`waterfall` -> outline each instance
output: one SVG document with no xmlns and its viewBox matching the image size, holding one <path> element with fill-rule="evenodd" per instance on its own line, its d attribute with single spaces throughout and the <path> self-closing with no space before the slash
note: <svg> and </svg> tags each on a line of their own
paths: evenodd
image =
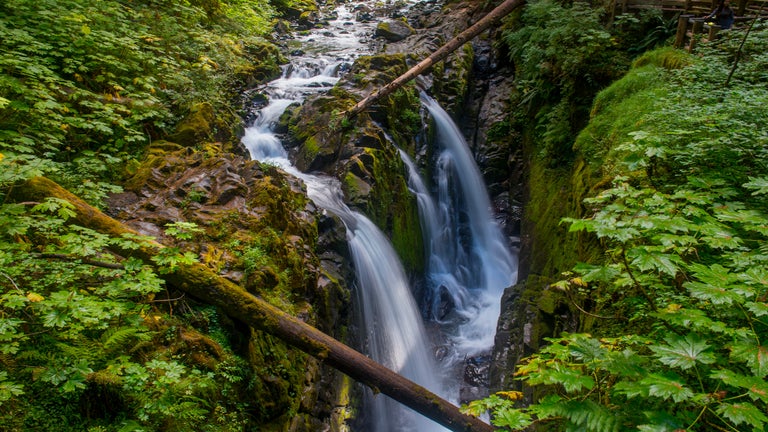
<svg viewBox="0 0 768 432">
<path fill-rule="evenodd" d="M 338 79 L 338 72 L 350 58 L 338 60 L 300 58 L 296 64 L 286 66 L 280 78 L 267 84 L 263 90 L 270 98 L 268 105 L 260 109 L 253 124 L 246 129 L 242 141 L 253 159 L 272 164 L 301 179 L 306 184 L 308 197 L 321 208 L 338 216 L 346 227 L 347 239 L 356 275 L 355 294 L 363 321 L 362 328 L 366 354 L 378 362 L 438 394 L 443 392 L 420 312 L 411 292 L 408 279 L 396 253 L 385 235 L 365 216 L 350 209 L 344 202 L 338 180 L 325 176 L 302 173 L 289 161 L 287 152 L 274 132 L 274 127 L 281 114 L 293 103 L 301 103 L 308 95 L 332 86 Z M 382 395 L 370 395 L 369 417 L 373 420 L 369 428 L 375 432 L 433 432 L 446 431 L 443 427 Z M 349 38 L 342 33 L 348 42 L 340 44 L 349 49 Z"/>
<path fill-rule="evenodd" d="M 450 400 L 458 401 L 456 367 L 463 359 L 489 350 L 493 342 L 501 292 L 516 279 L 516 264 L 493 217 L 489 199 L 479 171 L 460 133 L 447 114 L 432 100 L 423 95 L 423 103 L 435 121 L 440 151 L 435 160 L 434 194 L 430 191 L 405 153 L 401 153 L 410 173 L 409 185 L 417 196 L 425 247 L 429 252 L 425 278 L 433 300 L 430 308 L 433 320 L 448 342 L 450 353 L 441 359 L 443 367 L 438 367 L 420 312 L 399 259 L 385 235 L 365 216 L 351 209 L 344 203 L 339 180 L 326 176 L 303 173 L 293 166 L 274 128 L 280 116 L 291 104 L 302 103 L 307 96 L 332 87 L 356 56 L 365 51 L 359 35 L 346 30 L 353 9 L 351 5 L 329 24 L 335 31 L 320 32 L 313 30 L 297 38 L 305 51 L 312 53 L 293 56 L 291 64 L 284 67 L 282 76 L 264 86 L 260 91 L 269 97 L 269 103 L 258 111 L 256 119 L 246 130 L 242 142 L 254 159 L 280 167 L 306 184 L 308 195 L 317 206 L 338 216 L 344 225 L 356 275 L 355 296 L 362 320 L 360 337 L 366 354 L 378 362 Z M 381 395 L 371 395 L 364 417 L 371 418 L 366 431 L 383 432 L 443 432 L 444 428 Z M 371 24 L 355 23 L 357 27 Z"/>
<path fill-rule="evenodd" d="M 344 203 L 339 182 L 335 178 L 302 173 L 291 164 L 282 148 L 276 149 L 275 142 L 279 143 L 279 139 L 257 122 L 247 129 L 243 141 L 255 159 L 279 166 L 287 172 L 301 179 L 306 184 L 308 197 L 320 207 L 338 216 L 345 225 L 357 281 L 356 296 L 363 320 L 364 337 L 367 347 L 366 354 L 376 361 L 438 394 L 443 393 L 420 313 L 411 292 L 407 277 L 397 255 L 385 235 L 365 216 L 352 210 Z M 428 419 L 414 413 L 382 395 L 374 396 L 370 414 L 375 422 L 372 426 L 374 432 L 408 431 L 419 432 L 442 431 L 446 430 Z"/>
<path fill-rule="evenodd" d="M 443 393 L 423 323 L 399 258 L 384 234 L 365 216 L 350 209 L 343 201 L 339 181 L 333 178 L 302 173 L 288 163 L 283 169 L 306 182 L 308 195 L 318 206 L 338 216 L 346 227 L 347 237 L 357 281 L 356 297 L 361 313 L 367 354 L 376 361 L 436 393 Z M 418 432 L 444 431 L 445 429 L 428 419 L 412 412 L 396 402 L 380 395 L 372 398 L 370 413 L 373 423 L 370 429 L 375 432 L 409 431 Z"/>
<path fill-rule="evenodd" d="M 447 113 L 432 99 L 422 93 L 422 103 L 433 118 L 437 133 L 434 177 L 436 192 L 434 198 L 405 152 L 400 153 L 409 170 L 409 186 L 417 196 L 424 239 L 428 254 L 426 278 L 431 299 L 430 309 L 433 319 L 443 324 L 452 349 L 452 356 L 445 361 L 448 365 L 489 351 L 493 344 L 503 290 L 517 281 L 517 259 L 510 251 L 504 236 L 495 220 L 482 176 L 460 131 Z"/>
</svg>

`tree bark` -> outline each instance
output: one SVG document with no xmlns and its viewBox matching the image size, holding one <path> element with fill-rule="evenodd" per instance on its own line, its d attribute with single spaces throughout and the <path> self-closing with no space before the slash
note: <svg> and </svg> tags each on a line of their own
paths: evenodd
<svg viewBox="0 0 768 432">
<path fill-rule="evenodd" d="M 345 113 L 347 118 L 352 118 L 367 108 L 379 99 L 392 93 L 403 85 L 421 74 L 437 62 L 441 61 L 458 48 L 494 24 L 514 10 L 524 4 L 524 0 L 506 0 L 501 4 L 472 26 L 465 30 L 445 44 L 425 59 L 397 78 L 388 84 L 366 97 Z"/>
<path fill-rule="evenodd" d="M 190 295 L 221 308 L 228 314 L 254 327 L 275 335 L 287 343 L 322 360 L 327 364 L 378 391 L 394 399 L 453 431 L 491 432 L 495 429 L 477 418 L 460 413 L 457 407 L 421 386 L 403 377 L 309 325 L 247 292 L 241 287 L 216 274 L 203 265 L 197 263 L 189 265 L 180 265 L 171 273 L 160 275 L 169 283 Z M 132 229 L 94 208 L 49 179 L 37 177 L 14 189 L 10 195 L 16 202 L 41 201 L 48 197 L 54 197 L 66 200 L 74 205 L 77 215 L 70 220 L 80 225 L 111 236 L 118 237 L 124 234 L 139 234 Z M 148 263 L 162 245 L 151 241 L 149 246 L 119 253 L 138 257 Z"/>
</svg>

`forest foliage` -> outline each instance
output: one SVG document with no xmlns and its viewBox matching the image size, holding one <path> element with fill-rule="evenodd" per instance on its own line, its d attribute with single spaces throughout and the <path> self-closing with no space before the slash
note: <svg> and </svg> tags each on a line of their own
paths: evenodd
<svg viewBox="0 0 768 432">
<path fill-rule="evenodd" d="M 639 59 L 627 77 L 600 93 L 592 105 L 592 94 L 625 72 L 631 47 L 652 47 L 656 41 L 637 39 L 638 30 L 651 20 L 620 19 L 615 31 L 607 31 L 600 13 L 577 4 L 529 2 L 518 28 L 505 36 L 518 72 L 521 94 L 544 140 L 541 153 L 556 163 L 577 154 L 587 155 L 613 180 L 610 187 L 584 202 L 589 216 L 564 220 L 572 230 L 595 236 L 606 249 L 602 260 L 579 264 L 556 286 L 592 315 L 600 317 L 599 332 L 560 335 L 519 367 L 519 379 L 544 397 L 528 408 L 515 407 L 516 392 L 505 392 L 467 407 L 472 413 L 492 409 L 498 427 L 516 429 L 535 424 L 571 430 L 763 430 L 768 422 L 768 248 L 768 165 L 767 113 L 768 30 L 759 27 L 748 39 L 731 86 L 723 87 L 738 47 L 737 31 L 689 58 L 672 51 L 655 51 Z M 191 256 L 159 254 L 155 263 L 117 257 L 109 250 L 134 248 L 143 238 L 111 238 L 70 223 L 72 208 L 64 201 L 9 203 L 7 197 L 14 184 L 37 175 L 49 176 L 95 205 L 118 188 L 117 181 L 150 141 L 167 135 L 195 103 L 208 102 L 218 111 L 232 110 L 232 98 L 256 64 L 277 61 L 258 50 L 276 12 L 290 2 L 195 0 L 6 0 L 0 3 L 0 394 L 0 424 L 10 430 L 211 430 L 244 430 L 269 409 L 248 402 L 259 379 L 235 352 L 226 322 L 215 310 L 203 308 L 183 317 L 159 306 L 166 289 L 157 271 Z M 166 234 L 182 238 L 195 227 L 174 224 Z M 285 372 L 285 354 L 276 350 L 274 376 Z M 197 343 L 201 356 L 193 358 L 181 343 Z M 209 337 L 193 333 L 188 319 L 208 331 Z"/>
<path fill-rule="evenodd" d="M 222 111 L 231 110 L 233 92 L 241 88 L 243 76 L 257 63 L 270 61 L 269 57 L 256 58 L 253 50 L 265 42 L 260 38 L 270 30 L 272 9 L 265 3 L 263 7 L 240 0 L 224 4 L 214 0 L 197 2 L 177 1 L 147 1 L 10 0 L 0 3 L 0 114 L 0 151 L 3 155 L 3 169 L 0 173 L 0 183 L 7 183 L 42 174 L 49 176 L 93 203 L 115 188 L 109 182 L 120 174 L 126 161 L 138 158 L 144 145 L 167 134 L 193 104 L 205 101 Z"/>
<path fill-rule="evenodd" d="M 585 159 L 608 182 L 584 202 L 584 216 L 563 219 L 569 230 L 598 239 L 603 255 L 577 265 L 550 288 L 561 291 L 581 310 L 581 323 L 590 322 L 589 332 L 566 334 L 547 339 L 547 346 L 518 364 L 516 376 L 525 391 L 537 395 L 537 402 L 525 408 L 518 404 L 524 393 L 508 390 L 464 407 L 475 414 L 491 409 L 494 424 L 506 430 L 521 430 L 531 426 L 546 430 L 618 431 L 625 430 L 662 431 L 695 430 L 761 431 L 768 427 L 768 216 L 768 112 L 764 108 L 768 102 L 768 26 L 758 24 L 745 41 L 743 31 L 732 32 L 698 48 L 695 57 L 669 47 L 650 52 L 637 59 L 628 74 L 596 96 L 589 124 L 578 134 L 573 151 Z M 724 85 L 738 55 L 741 59 L 728 86 Z"/>
<path fill-rule="evenodd" d="M 12 202 L 9 197 L 16 184 L 39 174 L 50 177 L 98 207 L 109 192 L 120 191 L 119 183 L 137 162 L 151 141 L 166 137 L 194 104 L 204 102 L 238 122 L 236 97 L 248 80 L 261 77 L 259 69 L 275 69 L 278 58 L 264 52 L 277 10 L 265 1 L 157 0 L 6 0 L 0 3 L 0 312 L 0 428 L 4 430 L 75 431 L 242 430 L 273 414 L 254 400 L 260 384 L 257 373 L 236 351 L 238 342 L 230 321 L 213 308 L 181 302 L 182 311 L 174 309 L 161 273 L 196 257 L 172 247 L 159 251 L 153 263 L 114 254 L 114 250 L 129 251 L 147 242 L 141 237 L 112 238 L 72 223 L 73 211 L 70 203 L 53 198 L 42 202 Z M 183 240 L 196 228 L 189 223 L 167 225 L 166 236 Z M 284 368 L 281 353 L 275 353 L 274 368 Z M 280 376 L 279 369 L 263 372 Z"/>
</svg>

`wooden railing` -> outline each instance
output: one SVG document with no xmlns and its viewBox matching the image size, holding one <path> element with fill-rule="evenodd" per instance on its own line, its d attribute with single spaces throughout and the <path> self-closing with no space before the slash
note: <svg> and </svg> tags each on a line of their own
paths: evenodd
<svg viewBox="0 0 768 432">
<path fill-rule="evenodd" d="M 704 15 L 709 13 L 714 10 L 717 4 L 717 0 L 615 0 L 614 5 L 615 15 L 622 13 L 628 13 L 644 9 L 660 9 L 664 11 L 677 12 L 684 14 Z M 731 7 L 734 11 L 737 17 L 754 16 L 758 14 L 768 17 L 768 0 L 731 0 Z"/>
</svg>

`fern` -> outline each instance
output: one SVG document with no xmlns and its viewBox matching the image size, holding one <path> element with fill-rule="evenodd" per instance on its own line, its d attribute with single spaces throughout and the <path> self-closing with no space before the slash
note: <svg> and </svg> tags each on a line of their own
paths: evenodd
<svg viewBox="0 0 768 432">
<path fill-rule="evenodd" d="M 104 351 L 109 352 L 113 352 L 124 349 L 141 342 L 149 341 L 152 336 L 145 328 L 132 326 L 114 326 L 107 329 L 100 337 L 100 341 Z"/>
<path fill-rule="evenodd" d="M 512 401 L 499 400 L 488 404 L 492 412 L 515 410 L 514 420 L 531 416 L 532 422 L 549 423 L 557 430 L 631 430 L 656 431 L 763 430 L 768 422 L 768 344 L 768 271 L 768 202 L 763 197 L 768 170 L 765 126 L 768 122 L 768 91 L 762 82 L 768 59 L 756 46 L 740 82 L 726 92 L 714 89 L 723 78 L 728 53 L 735 48 L 726 40 L 716 51 L 702 51 L 703 58 L 680 69 L 669 70 L 655 57 L 666 57 L 668 50 L 646 56 L 644 69 L 657 79 L 653 81 L 630 76 L 631 83 L 621 83 L 598 98 L 599 108 L 594 111 L 599 128 L 587 128 L 577 142 L 587 163 L 596 149 L 593 168 L 614 181 L 583 202 L 586 216 L 563 219 L 572 232 L 598 239 L 604 252 L 575 267 L 553 286 L 564 291 L 592 323 L 595 318 L 627 317 L 588 330 L 599 335 L 561 334 L 517 366 L 517 378 L 541 394 L 548 394 L 529 407 L 515 408 Z M 637 93 L 653 94 L 652 103 L 644 104 Z M 631 122 L 616 118 L 633 111 Z M 763 29 L 757 39 L 768 38 L 768 29 Z M 512 427 L 525 428 L 523 420 Z"/>
</svg>

